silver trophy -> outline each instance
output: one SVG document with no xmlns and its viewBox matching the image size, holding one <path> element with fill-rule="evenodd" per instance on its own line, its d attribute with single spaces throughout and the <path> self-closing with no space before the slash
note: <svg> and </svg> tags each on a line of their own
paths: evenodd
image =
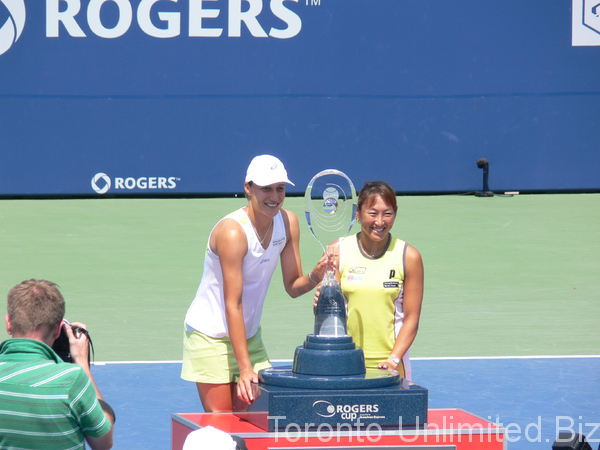
<svg viewBox="0 0 600 450">
<path fill-rule="evenodd" d="M 313 235 L 320 244 L 324 252 L 336 255 L 339 249 L 339 242 L 349 234 L 355 220 L 357 204 L 356 192 L 353 183 L 343 172 L 333 169 L 329 169 L 320 172 L 312 178 L 307 187 L 305 194 L 305 215 L 310 229 Z M 315 319 L 314 334 L 320 336 L 347 336 L 346 311 L 346 301 L 338 281 L 336 280 L 334 270 L 330 268 L 323 279 L 315 313 Z"/>
</svg>

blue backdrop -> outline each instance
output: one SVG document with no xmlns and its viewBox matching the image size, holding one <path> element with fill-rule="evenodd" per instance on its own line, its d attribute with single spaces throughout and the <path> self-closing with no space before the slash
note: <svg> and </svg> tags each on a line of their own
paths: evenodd
<svg viewBox="0 0 600 450">
<path fill-rule="evenodd" d="M 344 170 L 359 187 L 365 179 L 386 179 L 400 192 L 480 191 L 482 175 L 475 161 L 484 156 L 490 161 L 490 188 L 494 190 L 600 190 L 600 46 L 572 46 L 573 0 L 343 0 L 0 0 L 0 196 L 55 195 L 208 194 L 241 192 L 246 167 L 254 155 L 267 152 L 281 157 L 297 187 L 290 191 L 302 193 L 313 174 L 328 167 Z"/>
</svg>

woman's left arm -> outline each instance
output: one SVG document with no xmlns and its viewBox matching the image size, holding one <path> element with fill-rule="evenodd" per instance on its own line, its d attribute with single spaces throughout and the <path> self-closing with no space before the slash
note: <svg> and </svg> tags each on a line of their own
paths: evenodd
<svg viewBox="0 0 600 450">
<path fill-rule="evenodd" d="M 422 304 L 424 287 L 424 270 L 421 255 L 415 248 L 407 244 L 405 259 L 405 271 L 403 308 L 404 314 L 404 319 L 403 324 L 395 341 L 395 344 L 391 354 L 401 360 L 405 353 L 409 349 L 417 335 Z M 396 369 L 397 365 L 392 361 L 388 360 L 379 364 L 379 368 Z"/>
<path fill-rule="evenodd" d="M 299 244 L 299 239 L 300 235 L 299 224 L 297 217 L 293 212 L 281 209 L 281 213 L 284 221 L 287 239 L 286 244 L 280 256 L 284 285 L 287 292 L 293 299 L 308 292 L 315 288 L 324 278 L 327 266 L 327 257 L 324 255 L 319 261 L 313 270 L 307 275 L 303 275 Z"/>
</svg>

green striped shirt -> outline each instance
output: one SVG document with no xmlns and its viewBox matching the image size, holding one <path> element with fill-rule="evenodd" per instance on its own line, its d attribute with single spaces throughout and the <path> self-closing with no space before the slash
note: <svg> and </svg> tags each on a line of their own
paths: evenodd
<svg viewBox="0 0 600 450">
<path fill-rule="evenodd" d="M 0 345 L 0 450 L 40 449 L 49 450 L 59 449 L 64 450 L 84 449 L 84 435 L 99 437 L 107 433 L 111 426 L 99 404 L 92 382 L 79 365 L 65 363 L 45 344 L 36 340 L 11 338 Z"/>
</svg>

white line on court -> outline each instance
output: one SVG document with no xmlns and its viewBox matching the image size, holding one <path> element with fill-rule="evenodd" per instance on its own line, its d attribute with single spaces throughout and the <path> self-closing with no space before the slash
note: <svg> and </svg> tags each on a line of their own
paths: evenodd
<svg viewBox="0 0 600 450">
<path fill-rule="evenodd" d="M 558 359 L 581 358 L 600 358 L 600 355 L 532 355 L 530 356 L 476 356 L 454 357 L 416 357 L 410 359 L 413 361 L 426 360 L 487 360 L 510 359 Z M 95 362 L 91 364 L 95 365 L 122 364 L 181 364 L 182 360 L 173 360 L 169 361 L 111 361 Z M 272 359 L 271 362 L 282 363 L 290 363 L 294 360 L 288 359 Z"/>
</svg>

